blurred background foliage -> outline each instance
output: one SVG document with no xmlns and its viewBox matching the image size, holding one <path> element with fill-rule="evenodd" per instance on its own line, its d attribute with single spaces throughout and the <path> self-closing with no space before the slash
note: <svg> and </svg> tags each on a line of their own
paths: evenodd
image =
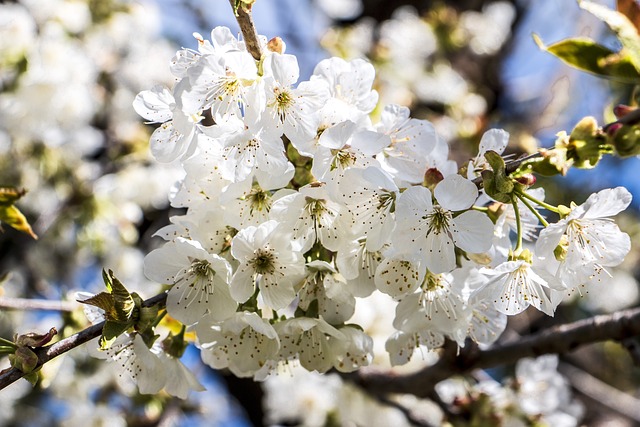
<svg viewBox="0 0 640 427">
<path fill-rule="evenodd" d="M 142 259 L 157 243 L 150 236 L 173 216 L 166 195 L 180 176 L 177 168 L 158 164 L 149 157 L 148 140 L 152 128 L 144 124 L 130 107 L 136 93 L 158 83 L 172 85 L 168 64 L 177 47 L 194 47 L 193 30 L 207 36 L 213 26 L 226 25 L 238 32 L 228 1 L 25 0 L 0 2 L 0 185 L 28 190 L 18 204 L 40 238 L 38 242 L 6 226 L 0 237 L 0 296 L 73 301 L 75 290 L 101 291 L 100 268 L 111 268 L 129 289 L 149 298 L 161 289 L 142 275 Z M 617 40 L 600 21 L 580 10 L 573 0 L 439 0 L 257 0 L 253 13 L 259 34 L 282 37 L 301 63 L 301 78 L 308 78 L 318 60 L 333 55 L 347 59 L 366 58 L 377 68 L 375 88 L 380 94 L 380 105 L 395 103 L 411 107 L 413 117 L 429 119 L 451 146 L 452 157 L 460 163 L 475 155 L 480 137 L 488 128 L 503 127 L 512 134 L 508 153 L 521 153 L 552 145 L 557 131 L 570 130 L 581 117 L 593 114 L 602 124 L 612 120 L 612 105 L 633 102 L 633 85 L 609 82 L 570 68 L 535 46 L 530 33 L 537 32 L 548 44 L 571 36 L 588 35 L 615 49 Z M 379 402 L 333 375 L 297 374 L 259 384 L 213 372 L 199 363 L 198 352 L 190 348 L 184 359 L 209 390 L 182 402 L 165 395 L 143 397 L 119 378 L 115 367 L 90 358 L 80 349 L 45 366 L 36 388 L 22 380 L 0 393 L 0 426 L 241 425 L 409 425 L 417 423 L 390 402 Z M 598 397 L 614 389 L 625 391 L 630 405 L 637 403 L 640 372 L 618 344 L 593 345 L 562 357 L 560 366 L 584 408 L 572 421 L 589 425 L 638 425 L 640 418 L 624 415 Z M 608 313 L 638 304 L 638 250 L 637 246 L 606 288 L 566 303 L 552 319 L 529 311 L 511 320 L 505 339 L 597 313 Z M 548 200 L 582 202 L 591 191 L 624 184 L 636 195 L 634 206 L 639 206 L 638 159 L 608 160 L 589 173 L 570 173 L 568 179 L 546 182 Z M 56 326 L 63 337 L 88 325 L 80 309 L 57 311 L 0 311 L 0 337 Z M 389 333 L 385 321 L 385 304 L 382 300 L 373 307 L 358 308 L 359 323 L 367 328 L 379 350 Z M 426 423 L 439 424 L 443 414 L 435 405 L 405 396 L 398 398 Z M 622 219 L 622 228 L 635 239 L 639 232 L 635 212 Z M 512 366 L 490 373 L 499 380 L 514 373 Z M 521 425 L 539 425 L 540 417 L 522 415 Z M 433 361 L 433 355 L 426 354 L 408 369 Z M 517 390 L 517 380 L 505 388 Z M 389 366 L 383 356 L 376 364 Z"/>
</svg>

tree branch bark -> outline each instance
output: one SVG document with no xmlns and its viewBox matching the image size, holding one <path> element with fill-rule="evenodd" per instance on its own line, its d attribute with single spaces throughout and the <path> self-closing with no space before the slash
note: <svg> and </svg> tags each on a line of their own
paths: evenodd
<svg viewBox="0 0 640 427">
<path fill-rule="evenodd" d="M 101 335 L 104 322 L 102 322 L 91 326 L 69 337 L 48 346 L 34 349 L 34 351 L 38 356 L 38 362 L 35 369 L 37 369 L 52 359 Z M 0 391 L 4 388 L 23 377 L 26 374 L 15 368 L 10 368 L 0 372 Z M 164 305 L 166 301 L 166 293 L 162 293 L 146 300 L 141 304 L 147 307 L 155 305 Z"/>
<path fill-rule="evenodd" d="M 400 375 L 371 368 L 363 370 L 343 376 L 375 394 L 396 393 L 412 394 L 418 397 L 427 398 L 433 395 L 436 384 L 455 375 L 464 374 L 476 369 L 489 368 L 505 364 L 513 363 L 524 357 L 535 357 L 546 354 L 555 354 L 569 352 L 583 345 L 609 340 L 620 341 L 640 334 L 640 308 L 635 308 L 608 315 L 596 316 L 568 324 L 556 326 L 535 334 L 522 337 L 516 341 L 481 351 L 475 344 L 469 342 L 459 353 L 454 342 L 446 345 L 438 362 L 415 373 L 407 375 Z"/>
<path fill-rule="evenodd" d="M 258 35 L 252 18 L 250 5 L 246 11 L 242 4 L 237 9 L 236 19 L 241 29 L 247 50 L 257 62 L 262 58 L 262 50 L 259 41 Z M 231 7 L 235 10 L 236 0 L 230 0 Z"/>
</svg>

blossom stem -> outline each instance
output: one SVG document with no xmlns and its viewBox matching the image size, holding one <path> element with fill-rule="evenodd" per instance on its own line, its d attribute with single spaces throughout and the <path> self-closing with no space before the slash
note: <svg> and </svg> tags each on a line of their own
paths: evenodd
<svg viewBox="0 0 640 427">
<path fill-rule="evenodd" d="M 550 211 L 559 214 L 560 210 L 556 207 L 554 206 L 539 200 L 524 191 L 520 190 L 516 190 L 516 192 L 515 193 L 524 198 L 525 198 Z"/>
<path fill-rule="evenodd" d="M 15 350 L 17 348 L 16 344 L 11 341 L 8 340 L 0 337 L 0 346 L 4 346 L 11 347 Z"/>
<path fill-rule="evenodd" d="M 164 311 L 158 315 L 154 321 L 153 326 L 154 327 L 158 326 L 158 325 L 166 315 L 167 314 L 166 310 Z"/>
<path fill-rule="evenodd" d="M 517 230 L 517 242 L 514 251 L 517 254 L 522 248 L 523 240 L 522 225 L 521 218 L 518 205 L 516 196 L 514 194 L 512 197 L 512 205 L 514 209 L 515 218 L 516 222 Z"/>
<path fill-rule="evenodd" d="M 520 194 L 516 193 L 516 195 L 520 200 L 537 218 L 544 227 L 550 226 L 549 225 L 549 224 L 543 216 L 523 197 Z"/>
<path fill-rule="evenodd" d="M 489 208 L 487 207 L 475 206 L 475 205 L 470 208 L 472 209 L 481 212 L 485 212 L 483 213 L 489 212 Z"/>
</svg>

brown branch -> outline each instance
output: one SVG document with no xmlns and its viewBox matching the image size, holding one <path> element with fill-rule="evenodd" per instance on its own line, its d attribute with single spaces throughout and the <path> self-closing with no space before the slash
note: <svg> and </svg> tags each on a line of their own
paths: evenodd
<svg viewBox="0 0 640 427">
<path fill-rule="evenodd" d="M 33 310 L 57 311 L 64 312 L 71 312 L 80 306 L 78 303 L 70 301 L 59 301 L 36 299 L 20 298 L 0 297 L 0 309 L 17 310 L 24 310 L 22 311 Z"/>
<path fill-rule="evenodd" d="M 521 337 L 518 341 L 498 346 L 483 351 L 470 341 L 459 353 L 454 343 L 448 343 L 442 351 L 441 357 L 436 364 L 409 375 L 400 375 L 372 368 L 364 369 L 358 372 L 345 375 L 346 378 L 375 394 L 392 393 L 403 393 L 425 398 L 433 395 L 435 384 L 455 375 L 464 374 L 476 369 L 488 368 L 511 363 L 525 357 L 535 357 L 546 354 L 563 353 L 571 351 L 582 345 L 608 340 L 622 340 L 640 334 L 640 307 L 607 315 L 601 315 L 568 324 L 556 326 L 535 334 Z"/>
<path fill-rule="evenodd" d="M 69 337 L 48 346 L 35 349 L 33 350 L 38 356 L 38 361 L 36 369 L 43 365 L 54 358 L 87 342 L 101 335 L 104 322 L 102 322 L 91 326 Z M 23 377 L 26 374 L 15 368 L 11 368 L 5 370 L 0 373 L 0 391 L 4 388 Z M 166 300 L 166 293 L 162 293 L 146 300 L 141 304 L 146 307 L 156 305 L 163 305 Z"/>
<path fill-rule="evenodd" d="M 559 363 L 558 371 L 567 377 L 572 386 L 580 393 L 590 398 L 608 408 L 636 422 L 640 422 L 640 400 L 601 381 L 581 369 L 567 363 Z"/>
<path fill-rule="evenodd" d="M 251 6 L 240 5 L 237 9 L 236 18 L 242 32 L 247 50 L 257 62 L 262 58 L 262 51 L 257 33 L 251 13 Z M 230 0 L 231 7 L 235 9 L 237 0 Z"/>
</svg>

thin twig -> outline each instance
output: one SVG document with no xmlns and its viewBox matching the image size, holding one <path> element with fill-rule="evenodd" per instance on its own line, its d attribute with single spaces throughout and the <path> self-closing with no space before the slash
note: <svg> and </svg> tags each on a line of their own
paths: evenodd
<svg viewBox="0 0 640 427">
<path fill-rule="evenodd" d="M 17 310 L 29 311 L 30 310 L 58 311 L 63 312 L 71 312 L 80 307 L 78 303 L 71 301 L 60 301 L 37 299 L 20 298 L 0 297 L 0 309 Z"/>
<path fill-rule="evenodd" d="M 559 372 L 566 376 L 571 384 L 577 391 L 612 410 L 634 421 L 640 423 L 640 400 L 609 385 L 594 377 L 588 373 L 572 365 L 565 363 L 560 363 L 558 368 Z"/>
<path fill-rule="evenodd" d="M 91 326 L 69 337 L 48 346 L 35 349 L 34 350 L 38 357 L 37 369 L 52 359 L 101 335 L 104 322 L 102 322 Z M 1 390 L 24 376 L 26 374 L 15 368 L 10 368 L 0 373 L 0 390 Z M 166 301 L 166 293 L 162 293 L 146 300 L 141 304 L 144 306 L 163 305 Z"/>
<path fill-rule="evenodd" d="M 240 5 L 237 9 L 236 19 L 241 29 L 247 50 L 257 62 L 262 58 L 262 51 L 255 25 L 254 26 L 250 5 L 246 10 L 244 5 Z M 233 9 L 236 5 L 236 0 L 229 0 Z"/>
<path fill-rule="evenodd" d="M 412 394 L 418 397 L 427 397 L 432 394 L 436 384 L 452 376 L 467 373 L 475 369 L 488 368 L 511 363 L 525 357 L 535 357 L 545 354 L 555 354 L 569 352 L 582 345 L 608 340 L 623 340 L 640 334 L 640 308 L 635 308 L 608 315 L 600 315 L 568 324 L 556 326 L 535 334 L 521 337 L 517 342 L 505 344 L 482 351 L 474 343 L 469 343 L 456 354 L 456 349 L 451 346 L 445 347 L 438 362 L 415 373 L 407 375 L 400 375 L 370 368 L 346 375 L 346 378 L 376 394 L 391 393 L 401 393 Z"/>
</svg>

